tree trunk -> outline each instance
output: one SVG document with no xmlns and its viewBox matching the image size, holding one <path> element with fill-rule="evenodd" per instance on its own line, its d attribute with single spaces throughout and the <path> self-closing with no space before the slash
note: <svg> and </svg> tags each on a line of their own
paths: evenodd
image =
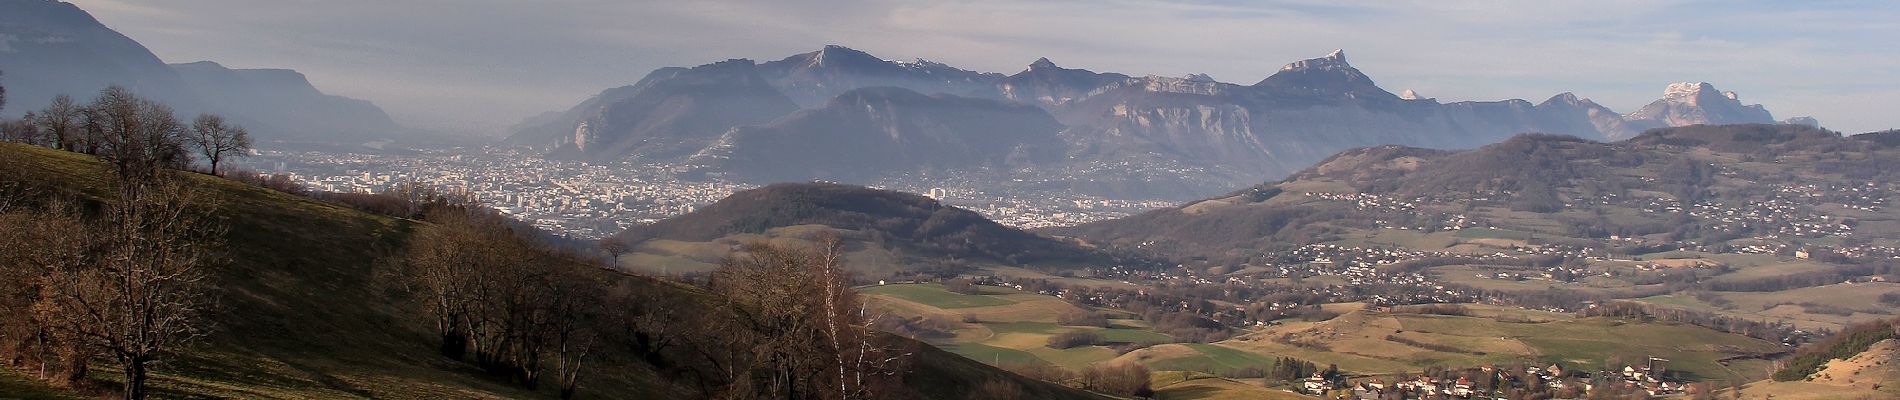
<svg viewBox="0 0 1900 400">
<path fill-rule="evenodd" d="M 576 392 L 576 388 L 570 385 L 563 387 L 560 391 L 560 399 L 564 400 L 568 400 L 572 399 Z"/>
<path fill-rule="evenodd" d="M 66 349 L 61 351 L 62 369 L 60 380 L 67 388 L 79 388 L 83 386 L 89 371 L 89 358 L 86 351 L 74 348 L 76 345 L 68 344 Z"/>
<path fill-rule="evenodd" d="M 459 361 L 463 359 L 467 349 L 467 340 L 465 336 L 458 332 L 451 332 L 440 335 L 442 339 L 440 353 L 444 356 Z"/>
<path fill-rule="evenodd" d="M 125 380 L 123 393 L 125 400 L 143 400 L 146 395 L 145 391 L 146 367 L 147 360 L 140 357 L 136 357 L 125 363 L 124 368 L 124 374 Z"/>
</svg>

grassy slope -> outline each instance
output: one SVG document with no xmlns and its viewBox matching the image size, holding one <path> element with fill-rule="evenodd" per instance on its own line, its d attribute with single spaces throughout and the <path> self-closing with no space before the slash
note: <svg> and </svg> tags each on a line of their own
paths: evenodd
<svg viewBox="0 0 1900 400">
<path fill-rule="evenodd" d="M 1315 398 L 1279 389 L 1264 387 L 1258 379 L 1242 380 L 1228 379 L 1201 373 L 1173 371 L 1152 373 L 1151 383 L 1156 391 L 1156 399 L 1235 400 L 1277 400 L 1310 399 Z"/>
<path fill-rule="evenodd" d="M 1889 340 L 1878 343 L 1865 352 L 1846 359 L 1832 360 L 1819 372 L 1811 376 L 1809 380 L 1784 382 L 1765 380 L 1749 384 L 1743 390 L 1744 399 L 1861 399 L 1900 398 L 1900 388 L 1893 384 L 1900 381 L 1900 341 Z"/>
<path fill-rule="evenodd" d="M 1642 323 L 1602 318 L 1556 318 L 1540 323 L 1505 323 L 1490 318 L 1356 312 L 1326 322 L 1287 324 L 1223 343 L 1232 347 L 1253 352 L 1291 356 L 1324 364 L 1337 364 L 1343 369 L 1358 373 L 1378 374 L 1417 371 L 1432 365 L 1455 367 L 1524 361 L 1554 362 L 1598 368 L 1611 359 L 1634 364 L 1651 355 L 1670 359 L 1669 368 L 1691 374 L 1698 380 L 1751 381 L 1766 377 L 1767 361 L 1739 360 L 1725 366 L 1716 361 L 1732 355 L 1781 351 L 1778 344 L 1687 325 L 1660 323 Z M 1423 343 L 1460 348 L 1466 352 L 1443 352 L 1386 340 L 1389 335 Z M 1299 346 L 1280 342 L 1277 338 L 1290 333 Z"/>
<path fill-rule="evenodd" d="M 435 356 L 433 335 L 404 298 L 375 283 L 377 258 L 399 248 L 417 223 L 367 214 L 317 201 L 206 176 L 191 175 L 192 182 L 218 201 L 228 217 L 231 264 L 214 271 L 224 308 L 214 318 L 220 328 L 185 356 L 156 366 L 152 383 L 158 396 L 169 398 L 553 398 L 553 387 L 533 393 L 487 379 L 470 366 Z M 0 142 L 0 177 L 102 200 L 113 193 L 104 163 L 83 155 Z M 920 346 L 907 382 L 930 399 L 962 399 L 961 392 L 985 379 L 1015 379 L 1038 398 L 1087 399 L 1094 395 L 1024 379 L 928 346 Z M 603 362 L 582 385 L 582 398 L 669 399 L 691 396 L 661 382 L 642 368 Z M 55 398 L 72 394 L 43 386 L 16 372 L 0 372 L 0 397 Z M 94 378 L 108 382 L 116 378 L 109 366 L 99 365 Z M 632 278 L 651 285 L 652 290 L 686 290 L 642 278 Z"/>
<path fill-rule="evenodd" d="M 481 378 L 470 368 L 433 355 L 431 335 L 414 318 L 415 310 L 399 307 L 405 302 L 374 283 L 374 266 L 378 256 L 398 247 L 412 228 L 412 222 L 376 216 L 304 198 L 201 175 L 190 175 L 192 182 L 217 203 L 229 220 L 228 247 L 231 263 L 213 271 L 223 309 L 213 317 L 218 329 L 185 357 L 157 366 L 152 383 L 158 394 L 169 397 L 324 398 L 376 397 L 381 398 L 528 397 L 533 395 Z M 84 155 L 4 143 L 0 155 L 10 161 L 10 178 L 103 200 L 114 193 L 106 165 Z M 102 365 L 94 377 L 111 381 L 110 366 Z M 649 387 L 622 381 L 600 387 Z"/>
</svg>

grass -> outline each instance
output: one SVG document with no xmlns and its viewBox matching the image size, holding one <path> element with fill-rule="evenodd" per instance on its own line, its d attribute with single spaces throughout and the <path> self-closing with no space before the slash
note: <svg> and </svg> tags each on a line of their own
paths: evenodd
<svg viewBox="0 0 1900 400">
<path fill-rule="evenodd" d="M 401 250 L 410 234 L 423 223 L 367 214 L 339 206 L 204 175 L 186 174 L 188 182 L 217 203 L 229 223 L 226 251 L 231 262 L 210 272 L 222 307 L 210 317 L 217 329 L 198 344 L 154 365 L 150 383 L 155 398 L 404 399 L 481 398 L 554 398 L 557 394 L 553 384 L 531 391 L 488 377 L 470 364 L 437 356 L 433 328 L 411 300 L 385 281 L 384 258 Z M 113 195 L 106 165 L 90 156 L 0 142 L 0 181 L 19 182 L 96 201 Z M 990 380 L 1015 380 L 1039 398 L 1081 399 L 1098 397 L 1022 378 L 919 343 L 905 382 L 928 398 L 957 399 L 956 390 Z M 668 399 L 693 397 L 689 390 L 625 359 L 602 357 L 584 374 L 578 399 Z M 63 399 L 69 392 L 44 386 L 15 371 L 0 366 L 0 398 Z M 646 286 L 642 290 L 677 292 L 678 296 L 696 296 L 688 289 L 644 278 L 605 273 L 604 277 Z M 99 387 L 118 387 L 115 365 L 95 362 L 91 377 Z"/>
<path fill-rule="evenodd" d="M 864 293 L 892 296 L 935 307 L 946 309 L 985 307 L 1015 304 L 1015 301 L 986 295 L 971 295 L 949 292 L 941 284 L 905 284 L 874 286 L 863 289 Z"/>
<path fill-rule="evenodd" d="M 0 368 L 0 399 L 39 400 L 59 400 L 76 399 L 81 397 L 69 395 L 66 391 L 51 386 L 28 375 L 9 368 Z"/>
<path fill-rule="evenodd" d="M 979 343 L 958 343 L 939 346 L 946 350 L 977 361 L 999 366 L 1020 365 L 1050 365 L 1051 363 L 1035 355 L 1025 351 L 991 346 Z"/>
<path fill-rule="evenodd" d="M 1203 373 L 1180 371 L 1165 371 L 1151 373 L 1151 385 L 1156 389 L 1156 399 L 1233 400 L 1277 400 L 1310 399 L 1312 398 L 1278 389 L 1267 388 L 1256 380 L 1239 380 L 1229 379 Z"/>
<path fill-rule="evenodd" d="M 1132 343 L 1155 342 L 1169 342 L 1173 341 L 1173 337 L 1160 333 L 1147 330 L 1123 328 L 1107 328 L 1094 330 L 1094 332 L 1102 336 L 1104 340 L 1109 342 Z"/>
<path fill-rule="evenodd" d="M 1248 368 L 1267 369 L 1276 358 L 1268 356 L 1214 344 L 1187 343 L 1182 345 L 1194 350 L 1195 354 L 1187 357 L 1169 358 L 1148 363 L 1151 369 L 1169 371 L 1193 371 L 1221 373 Z"/>
<path fill-rule="evenodd" d="M 1755 360 L 1736 361 L 1724 366 L 1716 361 L 1733 355 L 1768 353 L 1784 350 L 1778 344 L 1688 325 L 1635 322 L 1602 318 L 1579 319 L 1553 313 L 1534 316 L 1537 323 L 1508 323 L 1489 318 L 1429 315 L 1352 312 L 1329 321 L 1314 323 L 1290 323 L 1222 343 L 1228 347 L 1256 354 L 1293 357 L 1324 364 L 1336 364 L 1346 371 L 1370 374 L 1416 372 L 1431 366 L 1456 367 L 1515 362 L 1560 363 L 1587 368 L 1600 368 L 1612 363 L 1636 363 L 1651 356 L 1673 360 L 1668 366 L 1703 380 L 1752 381 L 1767 376 L 1768 362 Z M 1386 339 L 1392 335 L 1408 341 L 1432 344 L 1432 349 Z M 1279 340 L 1281 336 L 1294 337 L 1292 344 Z M 1440 345 L 1458 350 L 1441 350 Z"/>
</svg>

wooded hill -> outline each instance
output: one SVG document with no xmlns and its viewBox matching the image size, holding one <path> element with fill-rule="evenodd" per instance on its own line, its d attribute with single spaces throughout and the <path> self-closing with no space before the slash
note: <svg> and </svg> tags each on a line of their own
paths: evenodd
<svg viewBox="0 0 1900 400">
<path fill-rule="evenodd" d="M 431 218 L 414 219 L 386 216 L 212 176 L 174 171 L 183 186 L 202 195 L 226 228 L 220 236 L 223 262 L 214 263 L 205 276 L 218 305 L 203 316 L 207 333 L 200 339 L 164 353 L 149 382 L 153 396 L 169 398 L 552 398 L 563 394 L 553 378 L 537 386 L 514 373 L 500 374 L 485 363 L 443 356 L 443 338 L 425 301 L 428 291 L 417 290 L 398 265 L 411 262 L 417 237 L 449 228 Z M 629 320 L 615 320 L 624 335 L 600 335 L 598 349 L 579 379 L 577 398 L 695 398 L 732 390 L 731 381 L 706 378 L 694 353 L 732 350 L 724 347 L 698 347 L 730 336 L 718 330 L 653 331 Z M 27 213 L 41 205 L 24 199 L 76 198 L 83 210 L 111 203 L 118 192 L 110 164 L 90 156 L 16 144 L 0 144 L 0 186 L 8 189 L 9 213 Z M 989 383 L 1015 387 L 1033 398 L 1096 398 L 1090 394 L 1023 378 L 910 341 L 879 335 L 880 343 L 910 350 L 898 375 L 901 388 L 886 393 L 901 397 L 959 399 L 970 388 Z M 559 264 L 542 267 L 602 285 L 597 290 L 629 295 L 628 299 L 658 299 L 627 310 L 648 315 L 726 316 L 718 292 L 618 273 L 577 259 L 533 258 Z M 20 393 L 53 398 L 84 397 L 93 390 L 109 391 L 120 383 L 112 363 L 93 358 L 91 376 L 79 380 L 80 389 L 56 389 L 27 376 L 40 374 L 30 363 L 60 363 L 61 358 L 11 345 L 27 343 L 9 331 L 6 359 L 15 366 L 0 374 L 0 393 Z M 545 372 L 554 370 L 552 359 L 525 358 L 533 352 L 508 357 L 515 367 L 538 364 Z M 654 349 L 648 341 L 670 336 L 671 349 Z M 495 245 L 533 247 L 533 243 Z"/>
<path fill-rule="evenodd" d="M 867 247 L 895 249 L 921 260 L 955 259 L 1054 269 L 1083 264 L 1103 265 L 1143 262 L 1135 259 L 1119 259 L 1106 252 L 1004 226 L 971 211 L 947 205 L 917 194 L 871 189 L 860 186 L 825 183 L 786 183 L 740 192 L 688 214 L 628 229 L 613 239 L 631 246 L 658 239 L 701 243 L 739 234 L 763 234 L 778 228 L 815 225 L 842 231 L 842 237 Z"/>
<path fill-rule="evenodd" d="M 1585 246 L 1626 246 L 1637 252 L 1666 250 L 1686 243 L 1743 245 L 1735 240 L 1771 235 L 1787 238 L 1848 237 L 1850 242 L 1900 238 L 1892 212 L 1882 207 L 1899 183 L 1900 151 L 1884 133 L 1844 137 L 1835 132 L 1799 125 L 1694 126 L 1653 130 L 1623 142 L 1603 143 L 1568 136 L 1528 134 L 1472 150 L 1449 151 L 1385 145 L 1344 151 L 1286 179 L 1205 200 L 1125 218 L 1045 231 L 1083 238 L 1099 244 L 1141 248 L 1156 255 L 1179 260 L 1246 261 L 1265 252 L 1332 240 L 1346 233 L 1385 229 L 1403 229 L 1428 232 L 1477 227 L 1527 232 L 1555 242 Z M 1610 237 L 1640 238 L 1652 248 L 1609 241 Z M 1852 236 L 1829 234 L 1852 229 Z M 1809 223 L 1822 228 L 1800 228 Z"/>
</svg>

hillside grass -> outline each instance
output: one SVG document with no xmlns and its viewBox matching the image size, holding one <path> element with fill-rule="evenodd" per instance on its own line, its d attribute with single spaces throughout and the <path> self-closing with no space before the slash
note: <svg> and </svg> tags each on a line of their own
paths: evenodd
<svg viewBox="0 0 1900 400">
<path fill-rule="evenodd" d="M 211 399 L 234 398 L 304 399 L 380 398 L 391 399 L 555 398 L 557 384 L 533 391 L 489 377 L 470 364 L 437 356 L 435 333 L 409 298 L 385 282 L 384 257 L 399 251 L 420 222 L 373 215 L 340 206 L 205 175 L 185 173 L 186 181 L 215 202 L 229 225 L 226 248 L 231 261 L 210 271 L 221 307 L 209 318 L 217 327 L 207 338 L 154 365 L 149 384 L 154 398 Z M 106 164 L 87 155 L 0 142 L 0 181 L 25 183 L 33 188 L 100 201 L 114 196 Z M 928 399 L 961 399 L 960 390 L 991 380 L 1012 380 L 1040 399 L 1096 399 L 1100 396 L 1028 379 L 918 343 L 904 382 Z M 603 355 L 582 378 L 578 399 L 687 399 L 694 394 L 641 366 Z M 0 397 L 57 399 L 76 394 L 68 390 L 50 388 L 10 368 L 0 367 Z M 693 297 L 702 295 L 675 284 L 602 271 L 648 290 Z M 118 386 L 116 364 L 96 362 L 90 375 L 95 387 L 109 392 Z"/>
<path fill-rule="evenodd" d="M 1540 323 L 1506 322 L 1480 317 L 1355 312 L 1324 322 L 1286 324 L 1220 343 L 1232 348 L 1263 355 L 1295 357 L 1321 364 L 1337 364 L 1344 370 L 1365 374 L 1387 374 L 1419 371 L 1431 366 L 1456 367 L 1513 362 L 1560 363 L 1587 368 L 1612 368 L 1611 361 L 1632 365 L 1651 356 L 1669 359 L 1668 368 L 1690 374 L 1694 380 L 1753 381 L 1767 376 L 1767 360 L 1737 360 L 1723 366 L 1718 360 L 1737 355 L 1770 353 L 1784 350 L 1779 344 L 1688 325 L 1595 318 L 1579 319 L 1552 313 L 1537 316 Z M 1431 349 L 1389 340 L 1388 336 L 1429 345 Z"/>
<path fill-rule="evenodd" d="M 1120 353 L 1106 346 L 1086 346 L 1064 349 L 1048 348 L 1050 337 L 1069 332 L 1092 332 L 1102 337 L 1105 342 L 1124 343 L 1169 342 L 1173 337 L 1149 330 L 1141 321 L 1115 320 L 1111 328 L 1060 325 L 1055 322 L 1063 314 L 1089 312 L 1119 312 L 1080 307 L 1058 298 L 1002 288 L 978 286 L 983 295 L 968 295 L 949 292 L 940 284 L 894 284 L 863 288 L 867 300 L 880 310 L 907 318 L 924 317 L 955 321 L 958 326 L 949 338 L 932 339 L 933 343 L 947 350 L 981 362 L 999 366 L 1056 366 L 1073 372 L 1116 359 Z M 967 317 L 978 322 L 963 322 Z"/>
<path fill-rule="evenodd" d="M 929 284 L 904 284 L 873 286 L 862 289 L 861 293 L 893 296 L 934 307 L 945 309 L 952 309 L 999 306 L 1017 303 L 1007 299 L 985 295 L 971 295 L 951 292 L 947 290 L 940 284 L 931 283 Z"/>
<path fill-rule="evenodd" d="M 1230 379 L 1204 373 L 1180 371 L 1165 371 L 1151 373 L 1151 386 L 1156 390 L 1156 399 L 1235 400 L 1301 400 L 1314 398 L 1279 389 L 1267 388 L 1257 379 L 1240 380 Z"/>
</svg>

